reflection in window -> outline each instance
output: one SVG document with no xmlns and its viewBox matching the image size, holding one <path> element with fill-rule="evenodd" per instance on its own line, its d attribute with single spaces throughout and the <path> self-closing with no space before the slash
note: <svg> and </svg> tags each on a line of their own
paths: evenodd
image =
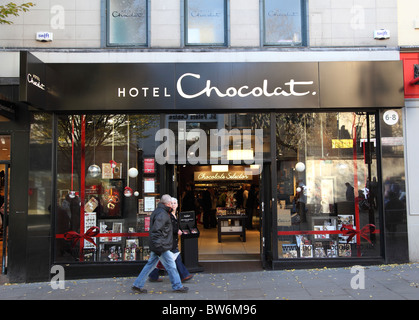
<svg viewBox="0 0 419 320">
<path fill-rule="evenodd" d="M 210 1 L 198 0 L 185 0 L 185 25 L 186 23 L 185 32 L 186 45 L 226 45 L 226 4 L 225 0 L 214 0 Z"/>
<path fill-rule="evenodd" d="M 147 0 L 107 0 L 107 28 L 108 36 L 107 40 L 109 46 L 142 46 L 147 45 Z"/>
<path fill-rule="evenodd" d="M 158 170 L 154 161 L 154 155 L 156 144 L 154 137 L 159 125 L 159 116 L 151 115 L 117 115 L 105 114 L 103 115 L 64 115 L 58 117 L 57 163 L 57 203 L 55 207 L 56 235 L 56 261 L 109 262 L 139 260 L 147 260 L 149 255 L 148 238 L 149 215 L 154 209 L 160 197 Z M 72 238 L 75 233 L 88 235 L 86 239 Z"/>
<path fill-rule="evenodd" d="M 375 116 L 370 114 L 346 112 L 348 113 L 301 113 L 277 115 L 277 198 L 278 258 L 331 258 L 373 256 L 380 256 L 378 230 L 380 225 L 378 211 L 377 195 L 378 191 L 375 133 Z M 355 230 L 362 230 L 362 237 Z"/>
<path fill-rule="evenodd" d="M 174 164 L 177 158 L 178 163 L 182 162 L 185 164 L 234 164 L 255 164 L 261 164 L 263 160 L 269 158 L 270 146 L 270 138 L 269 134 L 270 120 L 270 115 L 261 113 L 237 113 L 235 114 L 179 114 L 167 116 L 168 128 L 173 131 L 176 139 L 171 152 L 169 147 L 169 161 Z"/>
<path fill-rule="evenodd" d="M 52 126 L 53 120 L 51 114 L 45 113 L 33 113 L 31 116 L 30 131 L 29 158 L 29 190 L 28 215 L 49 215 L 51 211 L 51 202 L 52 168 L 51 157 L 42 158 L 41 154 L 51 154 L 53 147 L 53 133 Z M 0 145 L 2 142 L 0 138 Z"/>
<path fill-rule="evenodd" d="M 302 45 L 302 26 L 303 14 L 301 1 L 289 0 L 282 1 L 272 0 L 264 0 L 264 44 L 267 45 L 296 46 Z"/>
</svg>

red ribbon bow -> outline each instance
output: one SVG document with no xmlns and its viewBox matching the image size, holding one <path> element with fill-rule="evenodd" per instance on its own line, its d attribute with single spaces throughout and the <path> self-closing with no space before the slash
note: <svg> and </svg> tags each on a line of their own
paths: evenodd
<svg viewBox="0 0 419 320">
<path fill-rule="evenodd" d="M 89 228 L 86 233 L 82 234 L 76 233 L 78 232 L 72 231 L 66 232 L 64 235 L 64 239 L 68 241 L 72 241 L 72 247 L 74 247 L 77 243 L 83 239 L 97 246 L 93 239 L 91 239 L 99 234 L 99 228 L 95 226 L 90 228 Z"/>
<path fill-rule="evenodd" d="M 340 230 L 343 231 L 343 235 L 345 236 L 349 236 L 347 240 L 347 243 L 349 243 L 355 235 L 359 235 L 370 243 L 372 243 L 369 237 L 369 234 L 374 233 L 376 229 L 375 225 L 371 224 L 368 224 L 361 229 L 359 230 L 354 229 L 351 225 L 342 225 L 342 226 Z"/>
<path fill-rule="evenodd" d="M 112 172 L 114 172 L 115 167 L 116 169 L 117 163 L 117 162 L 113 160 L 110 160 L 109 163 L 111 164 Z"/>
</svg>

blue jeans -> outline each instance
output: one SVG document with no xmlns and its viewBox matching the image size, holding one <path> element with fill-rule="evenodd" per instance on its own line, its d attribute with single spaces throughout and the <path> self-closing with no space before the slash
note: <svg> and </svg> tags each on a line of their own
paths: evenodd
<svg viewBox="0 0 419 320">
<path fill-rule="evenodd" d="M 180 254 L 176 257 L 175 263 L 181 280 L 185 279 L 186 277 L 190 275 L 190 274 L 185 266 L 182 261 Z M 159 277 L 159 269 L 155 268 L 149 275 L 149 277 L 153 280 L 157 280 Z M 175 253 L 179 251 L 174 252 Z"/>
<path fill-rule="evenodd" d="M 148 276 L 155 268 L 160 258 L 160 260 L 168 273 L 172 285 L 172 289 L 175 290 L 182 288 L 182 286 L 178 271 L 177 270 L 175 262 L 173 258 L 173 253 L 169 250 L 164 252 L 159 256 L 153 252 L 151 252 L 150 257 L 147 263 L 143 268 L 141 272 L 132 285 L 139 288 L 143 288 Z"/>
</svg>

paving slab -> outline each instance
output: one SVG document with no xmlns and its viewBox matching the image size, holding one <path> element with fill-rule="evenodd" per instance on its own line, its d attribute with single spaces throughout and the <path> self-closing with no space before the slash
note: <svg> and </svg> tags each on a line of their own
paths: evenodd
<svg viewBox="0 0 419 320">
<path fill-rule="evenodd" d="M 3 283 L 0 287 L 0 300 L 137 300 L 152 301 L 156 300 L 177 301 L 239 301 L 316 300 L 419 300 L 419 264 L 415 263 L 405 264 L 374 266 L 363 267 L 354 271 L 350 268 L 334 268 L 291 270 L 227 273 L 196 273 L 193 279 L 183 285 L 190 287 L 188 293 L 176 293 L 172 291 L 170 281 L 166 275 L 161 283 L 146 282 L 147 294 L 139 294 L 132 291 L 131 287 L 135 277 L 123 277 L 117 278 L 72 280 L 64 281 L 64 289 L 54 289 L 49 282 L 29 283 Z M 363 283 L 356 277 L 363 276 Z M 354 288 L 354 284 L 359 286 Z"/>
</svg>

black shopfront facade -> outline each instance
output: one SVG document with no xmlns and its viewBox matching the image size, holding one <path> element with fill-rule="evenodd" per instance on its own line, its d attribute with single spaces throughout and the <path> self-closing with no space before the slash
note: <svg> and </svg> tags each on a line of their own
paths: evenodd
<svg viewBox="0 0 419 320">
<path fill-rule="evenodd" d="M 64 266 L 66 278 L 79 278 L 136 275 L 149 255 L 147 238 L 149 215 L 163 193 L 177 194 L 176 184 L 183 178 L 176 175 L 176 167 L 182 165 L 206 166 L 222 164 L 252 171 L 260 183 L 258 215 L 261 222 L 261 264 L 267 269 L 315 267 L 404 262 L 408 260 L 404 173 L 403 123 L 401 109 L 404 105 L 402 67 L 399 61 L 236 63 L 115 63 L 72 64 L 44 63 L 30 53 L 21 52 L 20 100 L 27 104 L 27 136 L 29 157 L 22 170 L 14 169 L 14 158 L 10 165 L 25 182 L 11 188 L 8 248 L 8 274 L 12 280 L 26 282 L 50 279 L 53 265 Z M 228 135 L 226 145 L 221 143 L 220 132 Z M 233 159 L 227 155 L 234 149 L 240 155 Z M 241 155 L 250 150 L 250 158 Z"/>
</svg>

